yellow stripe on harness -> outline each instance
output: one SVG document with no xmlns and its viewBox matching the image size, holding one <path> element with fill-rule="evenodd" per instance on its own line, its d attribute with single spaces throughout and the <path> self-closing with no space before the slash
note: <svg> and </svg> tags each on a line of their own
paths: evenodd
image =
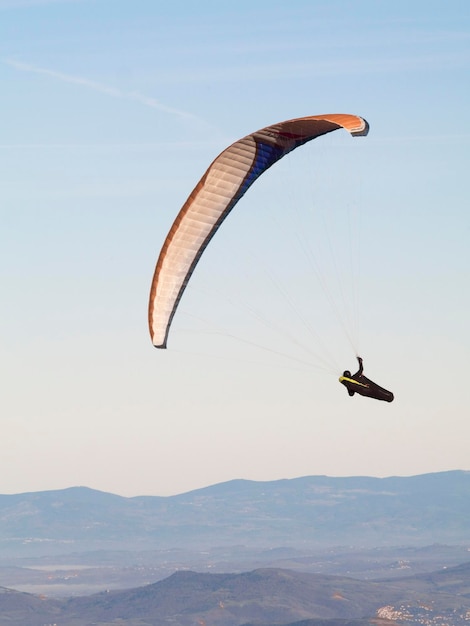
<svg viewBox="0 0 470 626">
<path fill-rule="evenodd" d="M 347 381 L 355 385 L 361 386 L 367 388 L 369 387 L 369 385 L 362 383 L 359 382 L 353 379 L 341 376 L 339 379 L 339 382 Z"/>
</svg>

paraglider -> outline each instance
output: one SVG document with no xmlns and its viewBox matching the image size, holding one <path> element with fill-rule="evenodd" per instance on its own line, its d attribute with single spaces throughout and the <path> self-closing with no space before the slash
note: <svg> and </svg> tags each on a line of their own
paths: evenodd
<svg viewBox="0 0 470 626">
<path fill-rule="evenodd" d="M 393 393 L 381 387 L 363 375 L 363 360 L 361 357 L 357 357 L 359 364 L 359 369 L 353 376 L 348 370 L 344 371 L 342 376 L 339 378 L 339 382 L 346 387 L 350 396 L 354 396 L 355 393 L 364 396 L 388 402 L 391 402 L 395 399 Z"/>
<path fill-rule="evenodd" d="M 224 220 L 256 179 L 275 163 L 291 151 L 316 138 L 339 129 L 345 129 L 353 136 L 363 136 L 368 134 L 368 123 L 359 116 L 344 114 L 326 114 L 289 120 L 263 128 L 235 142 L 216 157 L 190 195 L 177 216 L 165 240 L 158 259 L 151 286 L 148 317 L 150 334 L 154 347 L 166 349 L 171 324 L 185 289 L 202 254 Z"/>
</svg>

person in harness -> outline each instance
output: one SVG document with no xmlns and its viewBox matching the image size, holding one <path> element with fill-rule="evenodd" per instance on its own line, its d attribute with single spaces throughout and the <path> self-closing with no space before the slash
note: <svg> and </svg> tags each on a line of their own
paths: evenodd
<svg viewBox="0 0 470 626">
<path fill-rule="evenodd" d="M 354 396 L 355 393 L 364 396 L 388 402 L 391 402 L 395 399 L 393 393 L 381 387 L 363 375 L 363 360 L 361 357 L 357 357 L 359 364 L 359 369 L 353 376 L 348 370 L 344 371 L 342 376 L 339 378 L 339 382 L 346 387 L 350 396 Z"/>
</svg>

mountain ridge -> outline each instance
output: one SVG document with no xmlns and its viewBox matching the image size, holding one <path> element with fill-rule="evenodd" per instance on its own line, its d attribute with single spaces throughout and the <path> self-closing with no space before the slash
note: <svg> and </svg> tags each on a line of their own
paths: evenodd
<svg viewBox="0 0 470 626">
<path fill-rule="evenodd" d="M 102 626 L 118 621 L 124 626 L 162 626 L 169 623 L 179 626 L 202 624 L 206 626 L 280 626 L 353 626 L 392 624 L 410 625 L 451 623 L 455 626 L 466 625 L 470 615 L 470 562 L 458 566 L 435 572 L 389 581 L 363 581 L 351 577 L 297 572 L 280 568 L 262 568 L 237 574 L 217 574 L 188 571 L 177 572 L 163 580 L 137 588 L 102 592 L 88 596 L 66 598 L 61 600 L 45 598 L 0 588 L 0 615 L 11 626 L 36 626 L 39 618 L 44 623 L 59 623 L 63 626 L 77 626 L 90 623 Z M 445 583 L 436 588 L 436 577 Z"/>
<path fill-rule="evenodd" d="M 62 490 L 0 495 L 0 542 L 7 551 L 26 541 L 40 549 L 40 544 L 68 543 L 81 548 L 110 547 L 126 549 L 130 546 L 185 547 L 241 544 L 255 546 L 291 545 L 311 546 L 360 545 L 379 546 L 405 544 L 422 545 L 433 543 L 461 543 L 470 539 L 470 473 L 459 469 L 446 472 L 389 478 L 308 476 L 264 482 L 238 479 L 173 496 L 135 496 L 128 498 L 84 487 L 72 487 Z"/>
</svg>

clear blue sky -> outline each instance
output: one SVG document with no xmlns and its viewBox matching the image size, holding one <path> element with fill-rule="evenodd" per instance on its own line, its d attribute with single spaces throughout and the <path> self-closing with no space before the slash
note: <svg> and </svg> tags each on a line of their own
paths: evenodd
<svg viewBox="0 0 470 626">
<path fill-rule="evenodd" d="M 470 407 L 468 392 L 470 286 L 469 146 L 470 3 L 465 0 L 394 1 L 242 0 L 236 3 L 144 0 L 0 0 L 1 324 L 0 493 L 32 491 L 81 485 L 125 495 L 169 495 L 235 478 L 269 480 L 312 474 L 345 475 L 406 475 L 451 469 L 469 469 Z M 333 112 L 352 113 L 365 117 L 372 127 L 368 138 L 352 139 L 345 133 L 304 146 L 273 168 L 251 189 L 221 229 L 196 272 L 175 319 L 168 351 L 154 350 L 147 331 L 147 299 L 158 250 L 178 210 L 212 159 L 229 143 L 261 127 L 289 118 Z M 336 380 L 342 369 L 355 369 L 355 349 L 363 355 L 368 376 L 396 393 L 394 404 L 350 398 Z M 355 334 L 352 346 L 335 314 L 353 315 L 345 327 Z"/>
</svg>

